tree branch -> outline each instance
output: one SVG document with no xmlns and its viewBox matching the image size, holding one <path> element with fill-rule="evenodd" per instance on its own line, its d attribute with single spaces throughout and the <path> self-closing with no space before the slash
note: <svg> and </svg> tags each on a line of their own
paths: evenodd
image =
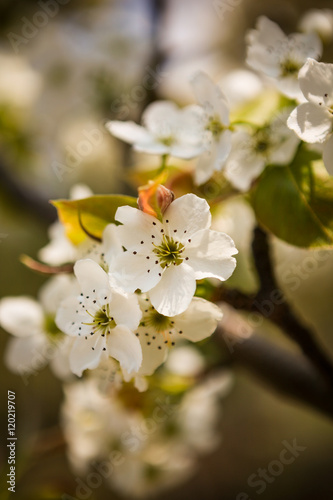
<svg viewBox="0 0 333 500">
<path fill-rule="evenodd" d="M 294 314 L 283 295 L 277 283 L 274 273 L 272 262 L 270 256 L 270 250 L 267 235 L 261 228 L 256 227 L 254 233 L 254 237 L 252 246 L 253 254 L 260 281 L 260 289 L 254 300 L 253 304 L 256 309 L 263 310 L 263 304 L 268 301 L 271 312 L 266 316 L 279 325 L 286 334 L 301 347 L 304 354 L 311 360 L 314 365 L 330 383 L 333 387 L 333 364 L 319 343 L 315 333 L 308 328 L 301 324 Z"/>
<path fill-rule="evenodd" d="M 333 394 L 332 387 L 325 378 L 321 376 L 305 356 L 295 354 L 254 333 L 249 323 L 232 308 L 223 304 L 224 316 L 215 333 L 215 339 L 223 348 L 228 350 L 231 362 L 242 366 L 249 370 L 265 384 L 284 396 L 300 402 L 320 411 L 333 419 Z"/>
</svg>

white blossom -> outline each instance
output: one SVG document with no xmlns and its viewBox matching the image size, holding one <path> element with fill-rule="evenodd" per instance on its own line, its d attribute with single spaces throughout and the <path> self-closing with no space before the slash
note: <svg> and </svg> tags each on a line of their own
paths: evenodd
<svg viewBox="0 0 333 500">
<path fill-rule="evenodd" d="M 200 71 L 195 74 L 191 81 L 191 84 L 198 103 L 201 106 L 192 107 L 193 113 L 196 117 L 198 129 L 202 136 L 202 141 L 205 147 L 205 150 L 198 160 L 194 176 L 195 183 L 199 185 L 204 183 L 212 176 L 214 171 L 218 171 L 222 169 L 230 151 L 231 147 L 231 131 L 229 127 L 229 109 L 227 101 L 222 91 L 206 74 Z"/>
<path fill-rule="evenodd" d="M 310 9 L 302 16 L 298 24 L 300 31 L 307 33 L 313 32 L 317 33 L 324 43 L 328 43 L 332 41 L 333 37 L 333 10 L 329 9 Z"/>
<path fill-rule="evenodd" d="M 247 64 L 261 73 L 274 79 L 274 83 L 281 92 L 292 99 L 301 99 L 301 95 L 297 79 L 298 73 L 308 57 L 319 59 L 322 53 L 322 43 L 316 33 L 297 33 L 286 36 L 278 25 L 262 15 L 258 20 L 256 29 L 250 31 L 248 35 Z"/>
<path fill-rule="evenodd" d="M 70 345 L 56 326 L 54 320 L 56 309 L 60 302 L 69 294 L 76 290 L 76 284 L 71 277 L 64 275 L 59 275 L 50 279 L 41 289 L 39 295 L 39 301 L 27 296 L 11 297 L 5 297 L 0 302 L 0 323 L 2 327 L 14 336 L 9 342 L 5 352 L 5 362 L 10 370 L 25 376 L 37 372 L 50 362 L 51 367 L 57 376 L 61 378 L 67 378 L 69 374 L 67 367 L 67 356 Z"/>
<path fill-rule="evenodd" d="M 333 64 L 319 63 L 313 59 L 309 58 L 299 73 L 299 79 L 300 87 L 307 102 L 302 103 L 293 110 L 288 120 L 288 125 L 303 141 L 311 143 L 324 143 L 323 152 L 323 158 L 325 166 L 331 176 L 333 173 L 333 68 Z"/>
<path fill-rule="evenodd" d="M 121 367 L 131 373 L 139 370 L 142 360 L 141 346 L 133 331 L 138 327 L 141 317 L 141 311 L 136 296 L 127 294 L 110 286 L 107 273 L 94 261 L 90 259 L 84 259 L 76 262 L 74 269 L 81 291 L 81 295 L 68 297 L 61 303 L 56 316 L 56 323 L 63 332 L 75 338 L 70 355 L 70 367 L 76 375 L 81 376 L 84 369 L 95 369 L 100 362 L 102 357 L 111 356 L 120 362 Z"/>
<path fill-rule="evenodd" d="M 118 227 L 118 237 L 127 251 L 120 255 L 116 262 L 116 269 L 111 274 L 111 279 L 116 281 L 126 292 L 133 292 L 139 289 L 143 292 L 148 292 L 151 303 L 160 314 L 171 317 L 184 312 L 190 304 L 196 288 L 196 280 L 208 277 L 213 277 L 223 281 L 230 277 L 237 263 L 233 257 L 238 252 L 231 238 L 225 234 L 210 230 L 211 218 L 209 206 L 207 202 L 193 194 L 187 194 L 172 202 L 164 214 L 162 222 L 156 218 L 132 207 L 127 206 L 119 207 L 114 218 L 123 224 Z"/>
<path fill-rule="evenodd" d="M 211 335 L 215 330 L 218 322 L 222 317 L 222 311 L 214 304 L 201 298 L 194 297 L 186 311 L 178 315 L 170 317 L 164 316 L 158 312 L 151 304 L 147 296 L 142 295 L 139 300 L 143 315 L 138 329 L 136 335 L 139 339 L 142 347 L 143 359 L 141 367 L 138 374 L 144 376 L 153 374 L 157 367 L 161 365 L 166 359 L 170 348 L 185 340 L 197 342 Z"/>
<path fill-rule="evenodd" d="M 242 191 L 246 191 L 250 188 L 252 183 L 262 172 L 267 164 L 286 165 L 291 162 L 295 154 L 300 141 L 287 127 L 286 120 L 290 112 L 288 110 L 281 113 L 268 125 L 257 129 L 252 133 L 244 130 L 240 130 L 234 133 L 233 137 L 232 150 L 229 156 L 225 170 L 225 176 L 236 188 Z"/>
<path fill-rule="evenodd" d="M 136 151 L 159 155 L 169 155 L 184 159 L 188 159 L 196 157 L 203 151 L 203 147 L 199 140 L 197 129 L 196 122 L 193 118 L 191 107 L 180 109 L 173 103 L 169 101 L 156 101 L 148 106 L 144 112 L 142 118 L 142 126 L 138 125 L 133 122 L 110 121 L 105 125 L 111 134 L 120 139 L 133 145 Z"/>
<path fill-rule="evenodd" d="M 126 431 L 133 420 L 130 413 L 123 409 L 119 399 L 109 397 L 100 391 L 96 379 L 89 379 L 65 385 L 64 389 L 65 399 L 61 409 L 62 419 L 62 424 L 66 440 L 68 444 L 70 462 L 77 472 L 82 472 L 86 470 L 92 460 L 107 456 L 111 449 L 117 442 L 121 433 Z"/>
</svg>

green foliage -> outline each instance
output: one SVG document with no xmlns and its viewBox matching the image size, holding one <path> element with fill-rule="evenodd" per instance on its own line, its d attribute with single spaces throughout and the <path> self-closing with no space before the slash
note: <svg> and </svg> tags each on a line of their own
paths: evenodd
<svg viewBox="0 0 333 500">
<path fill-rule="evenodd" d="M 53 205 L 57 208 L 60 221 L 62 222 L 66 229 L 66 233 L 69 239 L 75 244 L 79 244 L 86 238 L 86 234 L 82 228 L 83 227 L 97 238 L 101 238 L 104 228 L 111 223 L 116 223 L 114 218 L 118 207 L 126 205 L 137 207 L 137 199 L 133 197 L 118 195 L 97 195 L 79 200 L 62 200 L 52 201 Z"/>
<path fill-rule="evenodd" d="M 250 193 L 250 201 L 260 224 L 279 238 L 297 247 L 309 248 L 333 248 L 333 178 L 327 175 L 320 157 L 317 153 L 307 150 L 304 145 L 299 150 L 290 166 L 286 167 L 272 165 L 267 167 Z"/>
</svg>

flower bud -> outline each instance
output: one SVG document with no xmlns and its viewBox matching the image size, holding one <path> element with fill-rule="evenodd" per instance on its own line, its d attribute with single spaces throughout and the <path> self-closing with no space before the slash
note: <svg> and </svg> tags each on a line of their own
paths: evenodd
<svg viewBox="0 0 333 500">
<path fill-rule="evenodd" d="M 160 219 L 166 210 L 174 199 L 174 193 L 170 190 L 164 186 L 153 181 L 149 181 L 147 185 L 140 187 L 139 190 L 138 205 L 139 209 L 148 214 Z"/>
</svg>

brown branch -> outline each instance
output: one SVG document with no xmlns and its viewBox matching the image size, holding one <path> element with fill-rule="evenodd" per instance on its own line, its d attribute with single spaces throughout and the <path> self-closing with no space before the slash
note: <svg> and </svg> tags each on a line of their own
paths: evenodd
<svg viewBox="0 0 333 500">
<path fill-rule="evenodd" d="M 232 308 L 223 304 L 222 308 L 224 312 L 224 316 L 215 333 L 215 339 L 222 347 L 229 352 L 231 362 L 240 365 L 250 371 L 264 383 L 277 392 L 288 398 L 298 401 L 315 409 L 333 418 L 333 392 L 330 383 L 320 374 L 306 357 L 301 354 L 295 354 L 254 333 L 249 323 Z"/>
</svg>

